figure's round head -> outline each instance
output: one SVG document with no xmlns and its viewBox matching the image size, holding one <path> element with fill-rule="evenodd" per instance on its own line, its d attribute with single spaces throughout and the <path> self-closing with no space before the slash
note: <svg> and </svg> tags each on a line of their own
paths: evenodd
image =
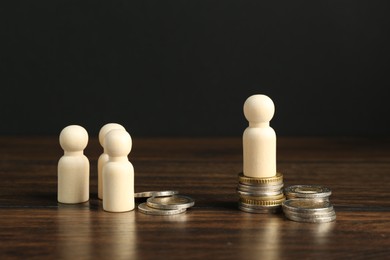
<svg viewBox="0 0 390 260">
<path fill-rule="evenodd" d="M 108 123 L 101 128 L 99 132 L 99 142 L 101 146 L 104 146 L 104 141 L 106 134 L 112 130 L 117 129 L 125 130 L 125 129 L 122 125 L 115 123 Z"/>
<path fill-rule="evenodd" d="M 85 149 L 87 145 L 88 141 L 88 134 L 86 130 L 82 127 L 78 125 L 71 125 L 66 127 L 61 131 L 59 139 L 61 147 L 65 151 L 71 152 L 76 151 L 81 151 Z"/>
<path fill-rule="evenodd" d="M 106 151 L 109 156 L 117 157 L 126 156 L 130 153 L 132 146 L 132 140 L 130 134 L 124 130 L 120 129 L 114 129 L 107 133 L 105 137 L 105 147 Z"/>
<path fill-rule="evenodd" d="M 258 95 L 253 95 L 248 98 L 245 102 L 244 105 L 244 114 L 246 118 L 249 122 L 258 123 L 269 122 L 272 118 L 274 114 L 275 110 L 274 104 L 272 100 L 267 96 L 266 95 L 256 94 Z"/>
</svg>

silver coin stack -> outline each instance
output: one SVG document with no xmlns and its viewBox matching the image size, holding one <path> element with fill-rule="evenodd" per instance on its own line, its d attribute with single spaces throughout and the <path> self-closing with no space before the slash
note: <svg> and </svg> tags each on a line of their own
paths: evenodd
<svg viewBox="0 0 390 260">
<path fill-rule="evenodd" d="M 266 178 L 255 178 L 246 176 L 241 172 L 238 177 L 239 177 L 239 181 L 238 185 L 237 190 L 239 197 L 239 209 L 246 212 L 253 213 L 275 213 L 280 212 L 282 203 L 285 199 L 283 192 L 283 176 L 281 173 L 277 173 L 275 176 Z"/>
<path fill-rule="evenodd" d="M 150 191 L 148 192 L 135 193 L 135 198 L 147 198 L 147 201 L 138 205 L 138 210 L 142 213 L 150 215 L 157 215 L 164 216 L 180 214 L 186 212 L 187 209 L 195 205 L 195 203 L 193 199 L 187 196 L 182 195 L 178 195 L 178 191 Z"/>
<path fill-rule="evenodd" d="M 295 185 L 286 188 L 284 192 L 285 192 L 287 199 L 282 205 L 283 211 L 286 217 L 291 220 L 299 222 L 320 223 L 330 222 L 336 220 L 336 214 L 333 205 L 330 203 L 329 198 L 331 194 L 331 189 L 317 185 Z"/>
</svg>

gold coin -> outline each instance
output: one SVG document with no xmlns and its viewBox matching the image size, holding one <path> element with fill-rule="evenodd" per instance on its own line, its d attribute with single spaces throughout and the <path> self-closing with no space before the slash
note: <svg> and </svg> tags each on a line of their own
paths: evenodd
<svg viewBox="0 0 390 260">
<path fill-rule="evenodd" d="M 257 200 L 242 198 L 240 198 L 240 202 L 251 205 L 266 206 L 273 206 L 280 205 L 285 201 L 285 197 L 282 197 L 284 198 L 273 200 Z"/>
<path fill-rule="evenodd" d="M 292 212 L 310 213 L 314 213 L 329 212 L 334 210 L 333 206 L 330 202 L 330 201 L 321 200 L 299 199 L 289 199 L 283 203 L 283 209 Z"/>
<path fill-rule="evenodd" d="M 182 213 L 186 211 L 186 208 L 176 209 L 168 209 L 170 210 L 164 209 L 157 209 L 149 207 L 146 203 L 143 203 L 138 205 L 138 208 L 140 212 L 145 214 L 152 215 L 166 216 L 170 215 L 174 215 Z"/>
<path fill-rule="evenodd" d="M 280 194 L 269 196 L 258 196 L 252 195 L 240 194 L 240 198 L 248 199 L 251 200 L 262 201 L 277 200 L 285 198 L 283 193 L 280 193 Z"/>
<path fill-rule="evenodd" d="M 238 178 L 239 176 L 239 182 L 245 184 L 253 185 L 264 184 L 274 184 L 283 182 L 283 174 L 278 172 L 275 176 L 262 178 L 257 178 L 246 176 L 242 173 L 239 173 Z"/>
<path fill-rule="evenodd" d="M 181 195 L 172 195 L 174 196 L 162 197 L 152 197 L 147 199 L 147 206 L 158 209 L 177 209 L 188 208 L 194 206 L 194 202 L 195 203 L 193 199 L 187 196 Z"/>
<path fill-rule="evenodd" d="M 248 208 L 255 210 L 272 209 L 280 211 L 282 211 L 282 206 L 280 205 L 268 206 L 254 205 L 248 204 L 241 202 L 239 202 L 239 207 L 243 207 Z"/>
</svg>

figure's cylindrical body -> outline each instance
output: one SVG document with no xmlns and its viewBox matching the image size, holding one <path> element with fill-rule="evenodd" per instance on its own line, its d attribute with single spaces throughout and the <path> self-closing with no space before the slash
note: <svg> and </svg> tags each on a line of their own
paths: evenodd
<svg viewBox="0 0 390 260">
<path fill-rule="evenodd" d="M 276 175 L 276 135 L 274 130 L 270 127 L 249 127 L 244 131 L 243 138 L 243 173 L 245 176 L 258 178 L 271 177 Z"/>
<path fill-rule="evenodd" d="M 103 199 L 103 180 L 102 173 L 104 165 L 108 162 L 109 158 L 108 154 L 104 153 L 103 153 L 99 156 L 98 161 L 98 197 L 99 199 Z"/>
<path fill-rule="evenodd" d="M 131 163 L 127 161 L 111 161 L 107 162 L 103 168 L 103 210 L 111 212 L 124 212 L 133 210 L 135 206 L 134 197 L 134 169 Z"/>
<path fill-rule="evenodd" d="M 70 204 L 81 203 L 85 202 L 89 200 L 89 162 L 86 156 L 81 154 L 82 155 L 65 155 L 61 157 L 58 163 L 58 202 Z"/>
</svg>

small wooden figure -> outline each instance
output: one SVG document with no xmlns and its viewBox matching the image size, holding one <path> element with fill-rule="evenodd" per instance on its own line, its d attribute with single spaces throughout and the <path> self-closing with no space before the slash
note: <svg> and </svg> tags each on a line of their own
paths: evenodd
<svg viewBox="0 0 390 260">
<path fill-rule="evenodd" d="M 89 200 L 89 183 L 90 167 L 88 158 L 83 154 L 83 150 L 86 148 L 88 141 L 88 133 L 84 128 L 78 125 L 70 125 L 63 129 L 60 134 L 59 141 L 61 146 L 64 151 L 64 155 L 60 159 L 58 163 L 58 202 L 62 203 L 73 204 L 85 202 Z"/>
<path fill-rule="evenodd" d="M 125 130 L 125 129 L 122 125 L 115 123 L 108 123 L 101 128 L 99 132 L 99 142 L 102 147 L 103 147 L 103 152 L 98 159 L 98 197 L 99 199 L 103 199 L 103 189 L 102 178 L 103 180 L 102 174 L 102 170 L 104 166 L 108 161 L 108 157 L 109 157 L 106 151 L 104 144 L 105 137 L 108 132 L 115 129 L 120 129 Z"/>
<path fill-rule="evenodd" d="M 244 103 L 244 114 L 249 123 L 249 125 L 243 133 L 243 173 L 245 176 L 259 178 L 271 177 L 276 175 L 276 135 L 274 129 L 270 127 L 269 123 L 273 116 L 275 110 L 273 101 L 267 96 L 258 94 L 250 96 Z"/>
<path fill-rule="evenodd" d="M 132 140 L 130 135 L 125 130 L 115 129 L 107 133 L 104 143 L 106 151 L 109 156 L 108 162 L 104 165 L 103 170 L 103 210 L 111 212 L 124 212 L 133 210 L 135 205 L 134 196 L 134 169 L 127 156 L 130 152 L 132 147 Z"/>
</svg>

